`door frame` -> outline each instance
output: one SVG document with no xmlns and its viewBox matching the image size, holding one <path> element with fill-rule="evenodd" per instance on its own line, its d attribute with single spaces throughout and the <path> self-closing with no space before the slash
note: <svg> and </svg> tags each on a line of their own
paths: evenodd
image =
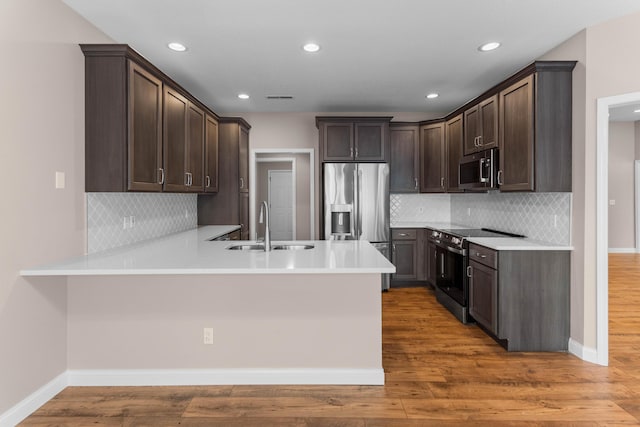
<svg viewBox="0 0 640 427">
<path fill-rule="evenodd" d="M 609 108 L 640 102 L 640 92 L 633 92 L 628 94 L 597 98 L 597 108 L 596 161 L 596 304 L 596 356 L 594 361 L 589 356 L 584 359 L 606 366 L 608 365 L 609 347 L 608 284 L 608 169 L 609 147 Z"/>
<path fill-rule="evenodd" d="M 250 150 L 250 192 L 249 190 L 250 204 L 249 208 L 250 216 L 250 230 L 256 230 L 256 210 L 255 206 L 256 192 L 256 165 L 257 161 L 267 160 L 267 158 L 261 159 L 256 156 L 259 154 L 279 154 L 284 157 L 291 154 L 307 154 L 309 157 L 309 189 L 310 199 L 309 203 L 310 213 L 310 240 L 315 240 L 317 224 L 315 222 L 315 207 L 317 194 L 315 190 L 316 182 L 316 167 L 315 162 L 314 149 L 286 148 L 268 148 L 264 149 L 254 149 Z"/>
<path fill-rule="evenodd" d="M 297 240 L 296 225 L 297 208 L 296 203 L 296 163 L 295 158 L 291 158 L 289 162 L 291 163 L 291 168 L 286 170 L 268 170 L 268 176 L 269 180 L 267 188 L 268 188 L 268 192 L 267 201 L 271 209 L 271 176 L 273 172 L 287 172 L 291 174 L 290 178 L 292 182 L 292 189 L 293 193 L 292 198 L 292 221 L 291 219 L 292 227 L 292 240 Z M 264 159 L 257 160 L 262 163 Z"/>
</svg>

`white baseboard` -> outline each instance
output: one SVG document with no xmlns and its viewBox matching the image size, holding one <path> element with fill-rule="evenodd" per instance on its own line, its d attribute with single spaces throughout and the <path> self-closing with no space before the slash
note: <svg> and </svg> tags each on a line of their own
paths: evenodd
<svg viewBox="0 0 640 427">
<path fill-rule="evenodd" d="M 569 353 L 573 354 L 581 359 L 594 364 L 599 364 L 598 356 L 597 351 L 595 348 L 586 347 L 571 338 L 570 337 L 568 345 L 568 349 Z"/>
<path fill-rule="evenodd" d="M 8 410 L 4 413 L 0 415 L 0 427 L 13 427 L 22 421 L 61 391 L 68 386 L 67 375 L 66 371 L 49 382 Z"/>
<path fill-rule="evenodd" d="M 608 251 L 608 253 L 635 253 L 640 252 L 635 249 L 637 248 L 609 248 Z"/>
<path fill-rule="evenodd" d="M 384 385 L 384 370 L 380 369 L 245 369 L 159 370 L 67 370 L 69 386 L 149 386 L 172 385 Z"/>
</svg>

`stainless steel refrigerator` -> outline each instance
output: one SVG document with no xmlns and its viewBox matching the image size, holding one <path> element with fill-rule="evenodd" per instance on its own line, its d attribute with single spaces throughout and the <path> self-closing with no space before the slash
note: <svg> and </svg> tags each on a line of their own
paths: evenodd
<svg viewBox="0 0 640 427">
<path fill-rule="evenodd" d="M 366 240 L 373 244 L 386 258 L 390 259 L 389 191 L 389 166 L 385 163 L 325 163 L 323 189 L 324 199 L 324 239 L 329 240 Z M 390 275 L 383 273 L 382 282 L 382 290 L 388 290 Z"/>
</svg>

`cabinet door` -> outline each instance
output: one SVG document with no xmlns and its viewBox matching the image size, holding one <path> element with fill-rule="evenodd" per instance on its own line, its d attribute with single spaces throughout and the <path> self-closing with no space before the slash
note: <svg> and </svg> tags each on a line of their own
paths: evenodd
<svg viewBox="0 0 640 427">
<path fill-rule="evenodd" d="M 161 81 L 131 61 L 129 67 L 129 84 L 130 88 L 128 102 L 128 176 L 127 189 L 139 191 L 161 191 L 163 174 L 162 135 L 162 90 L 163 86 Z"/>
<path fill-rule="evenodd" d="M 186 142 L 186 130 L 188 103 L 185 97 L 169 87 L 165 87 L 164 98 L 164 158 L 165 178 L 164 189 L 167 191 L 176 191 L 178 192 L 187 190 L 186 160 L 187 147 Z"/>
<path fill-rule="evenodd" d="M 404 193 L 417 193 L 419 190 L 418 178 L 419 166 L 419 130 L 418 126 L 399 126 L 390 128 L 390 150 L 391 154 L 390 165 L 390 191 Z"/>
<path fill-rule="evenodd" d="M 459 164 L 463 149 L 463 120 L 462 115 L 459 115 L 446 122 L 445 127 L 445 144 L 447 171 L 447 177 L 446 181 L 447 187 L 447 192 L 455 192 L 462 191 L 459 187 Z"/>
<path fill-rule="evenodd" d="M 249 131 L 240 125 L 239 130 L 239 162 L 238 166 L 239 170 L 239 191 L 242 193 L 249 193 Z"/>
<path fill-rule="evenodd" d="M 188 191 L 195 192 L 204 192 L 204 151 L 205 133 L 204 129 L 205 121 L 205 115 L 204 111 L 195 105 L 189 104 L 188 114 L 187 135 L 187 142 L 188 146 L 186 171 L 188 175 Z"/>
<path fill-rule="evenodd" d="M 534 191 L 534 167 L 533 96 L 533 87 L 534 83 L 533 76 L 530 76 L 500 92 L 500 157 L 499 161 L 500 167 L 498 178 L 501 191 Z"/>
<path fill-rule="evenodd" d="M 216 119 L 208 115 L 207 114 L 205 124 L 205 192 L 218 192 L 218 187 L 218 123 Z"/>
<path fill-rule="evenodd" d="M 394 241 L 392 246 L 393 252 L 392 257 L 392 261 L 396 268 L 396 273 L 392 275 L 392 279 L 397 280 L 417 280 L 417 267 L 418 263 L 417 254 L 416 240 L 402 240 L 400 241 Z"/>
<path fill-rule="evenodd" d="M 328 161 L 352 161 L 354 157 L 354 127 L 353 123 L 334 123 L 326 122 L 321 124 L 322 130 L 323 160 Z"/>
<path fill-rule="evenodd" d="M 386 137 L 388 126 L 386 123 L 355 123 L 355 148 L 354 159 L 357 161 L 385 161 Z"/>
<path fill-rule="evenodd" d="M 464 112 L 464 144 L 463 151 L 464 155 L 469 155 L 479 150 L 478 145 L 478 138 L 480 134 L 480 115 L 479 106 L 477 105 L 472 107 Z"/>
<path fill-rule="evenodd" d="M 469 264 L 471 268 L 471 276 L 469 280 L 469 311 L 475 320 L 493 333 L 497 335 L 498 325 L 497 311 L 498 279 L 497 271 L 472 260 Z"/>
<path fill-rule="evenodd" d="M 444 123 L 423 126 L 421 129 L 420 160 L 421 164 L 420 171 L 421 179 L 420 192 L 426 192 L 431 193 L 444 192 L 446 187 L 445 179 L 444 142 Z"/>
<path fill-rule="evenodd" d="M 240 213 L 241 237 L 242 240 L 250 240 L 249 219 L 249 192 L 240 193 L 239 201 L 240 201 L 239 211 Z"/>
<path fill-rule="evenodd" d="M 480 151 L 498 146 L 498 96 L 496 95 L 480 103 L 478 107 L 479 112 L 480 126 L 479 139 L 478 143 Z"/>
</svg>

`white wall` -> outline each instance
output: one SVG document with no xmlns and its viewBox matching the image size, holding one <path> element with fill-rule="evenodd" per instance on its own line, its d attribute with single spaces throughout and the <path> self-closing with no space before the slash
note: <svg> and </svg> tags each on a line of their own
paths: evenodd
<svg viewBox="0 0 640 427">
<path fill-rule="evenodd" d="M 3 0 L 0 4 L 0 39 L 3 43 L 3 65 L 0 69 L 0 92 L 3 98 L 0 116 L 0 179 L 3 183 L 2 216 L 0 223 L 0 341 L 0 415 L 8 409 L 66 370 L 66 318 L 67 292 L 64 278 L 46 278 L 25 280 L 18 275 L 20 269 L 85 253 L 84 150 L 84 57 L 77 43 L 104 43 L 112 41 L 58 0 Z M 66 173 L 66 189 L 54 189 L 54 177 L 57 170 Z"/>
<path fill-rule="evenodd" d="M 571 303 L 571 337 L 588 350 L 595 349 L 597 340 L 596 313 L 596 216 L 596 104 L 598 98 L 640 91 L 640 57 L 637 53 L 637 41 L 640 37 L 640 12 L 591 27 L 581 32 L 542 57 L 542 59 L 572 59 L 580 61 L 573 73 L 573 203 L 572 228 L 573 243 Z"/>
<path fill-rule="evenodd" d="M 609 122 L 609 155 L 608 182 L 609 200 L 615 201 L 615 205 L 609 205 L 609 236 L 608 241 L 610 250 L 635 250 L 635 155 L 635 147 L 636 139 L 634 122 Z"/>
</svg>

